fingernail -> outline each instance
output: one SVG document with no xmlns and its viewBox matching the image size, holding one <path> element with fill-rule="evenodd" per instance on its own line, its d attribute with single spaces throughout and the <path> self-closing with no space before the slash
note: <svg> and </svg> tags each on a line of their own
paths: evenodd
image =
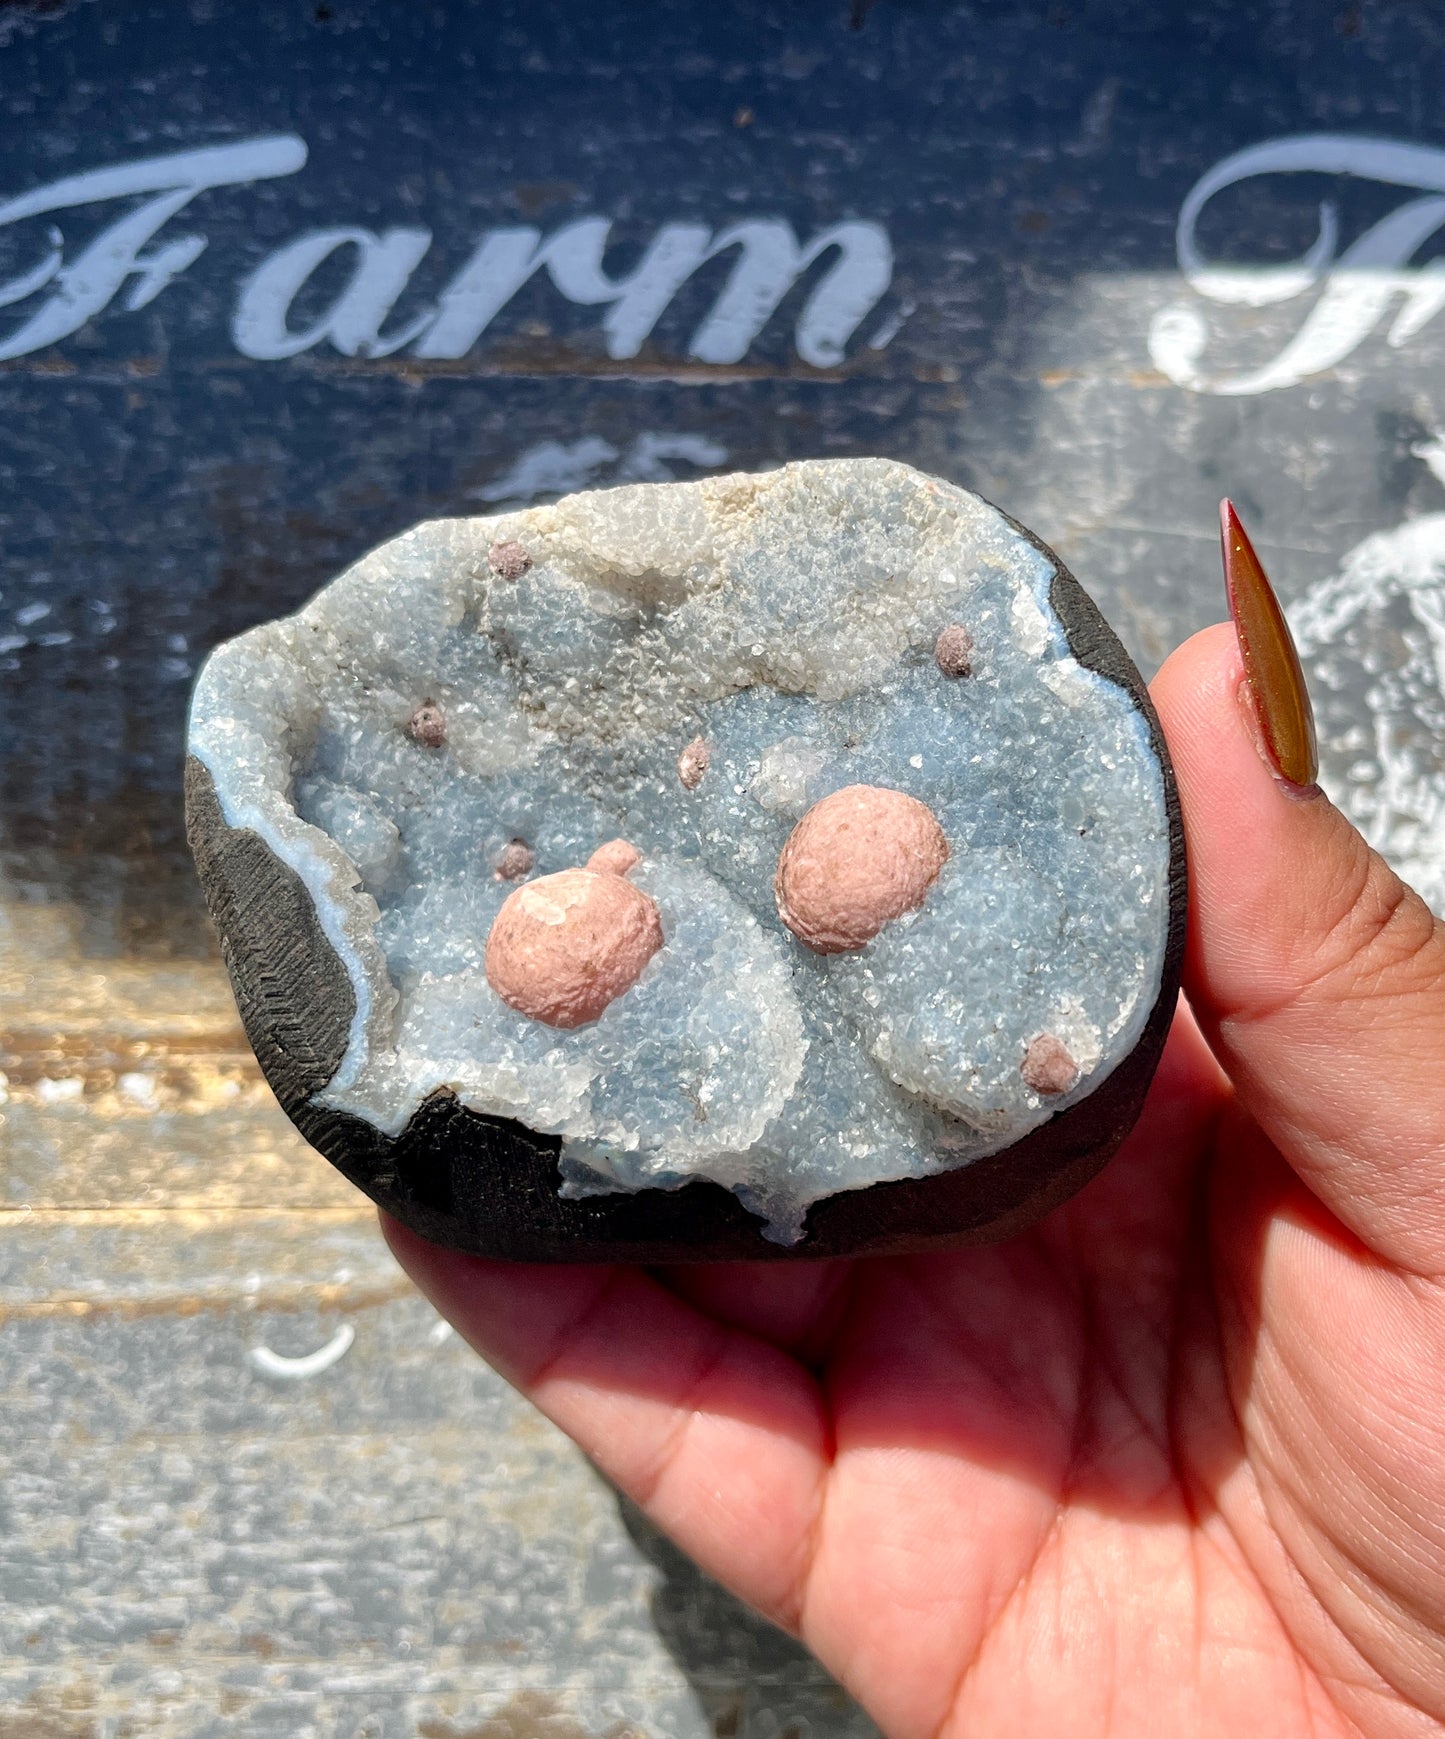
<svg viewBox="0 0 1445 1739">
<path fill-rule="evenodd" d="M 1230 500 L 1221 502 L 1221 532 L 1224 572 L 1229 605 L 1243 659 L 1247 686 L 1267 759 L 1279 777 L 1298 787 L 1314 786 L 1318 773 L 1317 741 L 1313 713 L 1300 661 L 1280 604 Z"/>
</svg>

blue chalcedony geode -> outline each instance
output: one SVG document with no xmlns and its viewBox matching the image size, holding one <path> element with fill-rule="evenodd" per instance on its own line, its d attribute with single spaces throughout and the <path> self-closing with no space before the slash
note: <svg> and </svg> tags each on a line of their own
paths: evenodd
<svg viewBox="0 0 1445 1739">
<path fill-rule="evenodd" d="M 1184 913 L 1183 845 L 1163 741 L 1136 672 L 1092 605 L 1047 550 L 978 496 L 885 460 L 796 463 L 774 473 L 592 492 L 516 514 L 423 524 L 368 555 L 292 617 L 253 630 L 211 656 L 192 702 L 189 791 L 192 839 L 248 1029 L 277 1092 L 307 1135 L 371 1193 L 425 1233 L 471 1248 L 524 1256 L 823 1254 L 1001 1234 L 1051 1205 L 1104 1162 L 1136 1114 L 1173 1007 Z M 658 903 L 665 941 L 635 985 L 586 1026 L 559 1032 L 502 1003 L 482 970 L 487 934 L 517 875 L 572 868 L 619 834 L 643 854 L 631 880 Z M 850 953 L 815 955 L 781 924 L 772 891 L 779 854 L 798 818 L 827 794 L 857 783 L 901 790 L 930 806 L 951 852 L 923 904 Z"/>
</svg>

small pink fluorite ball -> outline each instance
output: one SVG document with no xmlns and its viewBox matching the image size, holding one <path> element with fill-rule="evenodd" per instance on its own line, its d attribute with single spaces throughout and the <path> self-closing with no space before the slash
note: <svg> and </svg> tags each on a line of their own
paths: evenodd
<svg viewBox="0 0 1445 1739">
<path fill-rule="evenodd" d="M 932 811 L 917 799 L 889 788 L 855 785 L 839 790 L 810 808 L 792 832 L 780 856 L 774 887 L 779 914 L 789 929 L 814 951 L 826 954 L 860 949 L 891 920 L 920 906 L 949 855 L 949 846 Z"/>
<path fill-rule="evenodd" d="M 618 876 L 625 876 L 641 862 L 641 853 L 627 839 L 617 838 L 600 845 L 592 854 L 584 867 L 593 872 Z"/>
<path fill-rule="evenodd" d="M 655 902 L 621 875 L 570 868 L 525 884 L 509 895 L 495 918 L 487 943 L 485 969 L 488 982 L 505 1003 L 527 1016 L 557 1028 L 572 1029 L 596 1019 L 611 1002 L 631 987 L 665 940 Z"/>
</svg>

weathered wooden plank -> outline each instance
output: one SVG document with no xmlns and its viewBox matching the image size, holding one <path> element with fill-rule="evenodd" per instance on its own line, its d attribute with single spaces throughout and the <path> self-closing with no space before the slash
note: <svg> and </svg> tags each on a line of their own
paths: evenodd
<svg viewBox="0 0 1445 1739">
<path fill-rule="evenodd" d="M 0 904 L 4 934 L 24 944 L 0 964 L 0 1054 L 9 1080 L 0 1116 L 0 1391 L 8 1421 L 0 1469 L 0 1733 L 42 1736 L 376 1734 L 573 1739 L 592 1734 L 868 1733 L 869 1727 L 816 1664 L 698 1575 L 618 1503 L 569 1444 L 487 1370 L 412 1292 L 382 1244 L 370 1206 L 293 1134 L 244 1049 L 219 963 L 87 959 L 74 911 Z"/>
<path fill-rule="evenodd" d="M 358 1194 L 304 1143 L 277 1107 L 246 1044 L 224 974 L 216 957 L 155 962 L 135 957 L 90 958 L 83 952 L 83 916 L 68 904 L 41 906 L 0 900 L 0 1201 L 0 1208 L 167 1206 L 182 1208 L 360 1208 Z"/>
<path fill-rule="evenodd" d="M 0 1340 L 0 1391 L 16 1404 L 0 1463 L 0 1731 L 26 1733 L 25 1722 L 72 1720 L 75 1733 L 112 1731 L 165 1739 L 202 1733 L 595 1733 L 625 1721 L 639 1732 L 683 1739 L 714 1732 L 864 1735 L 872 1730 L 807 1656 L 706 1581 L 618 1503 L 572 1448 L 490 1373 L 412 1296 L 354 1313 L 355 1340 L 325 1372 L 300 1380 L 268 1374 L 254 1358 L 258 1345 L 294 1357 L 325 1341 L 341 1318 L 336 1310 L 228 1310 L 191 1317 L 105 1315 L 12 1322 Z"/>
<path fill-rule="evenodd" d="M 0 1201 L 6 1207 L 95 1209 L 130 1204 L 198 1208 L 213 1207 L 342 1208 L 355 1203 L 357 1194 L 333 1168 L 302 1143 L 259 1082 L 249 1082 L 245 1100 L 212 1110 L 152 1111 L 121 1103 L 111 1111 L 91 1098 L 79 1105 L 45 1106 L 26 1101 L 15 1091 L 3 1113 L 5 1164 L 0 1179 Z"/>
<path fill-rule="evenodd" d="M 120 1210 L 46 1210 L 0 1214 L 0 1309 L 9 1318 L 96 1314 L 188 1314 L 234 1304 L 243 1308 L 321 1302 L 355 1306 L 403 1293 L 405 1284 L 377 1233 L 374 1211 L 367 1204 L 329 1209 L 278 1210 L 135 1208 Z"/>
</svg>

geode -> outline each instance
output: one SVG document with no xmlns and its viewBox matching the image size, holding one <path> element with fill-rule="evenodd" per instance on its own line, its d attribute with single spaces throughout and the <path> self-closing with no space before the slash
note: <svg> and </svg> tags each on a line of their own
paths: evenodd
<svg viewBox="0 0 1445 1739">
<path fill-rule="evenodd" d="M 796 463 L 771 473 L 589 492 L 518 513 L 423 523 L 358 561 L 294 616 L 253 629 L 210 656 L 192 699 L 186 793 L 190 840 L 250 1041 L 280 1102 L 308 1140 L 383 1207 L 428 1238 L 480 1253 L 525 1259 L 661 1261 L 893 1252 L 1003 1238 L 1049 1211 L 1100 1169 L 1135 1121 L 1164 1042 L 1178 990 L 1186 891 L 1181 820 L 1162 736 L 1139 675 L 1090 600 L 1045 546 L 975 494 L 889 461 Z M 487 937 L 507 896 L 621 838 L 623 869 L 660 914 L 663 945 L 601 1015 L 566 1031 L 517 1011 L 487 981 Z M 783 924 L 773 885 L 788 836 L 819 801 L 851 787 L 883 788 L 924 803 L 942 828 L 948 855 L 922 900 L 859 946 L 818 953 Z"/>
</svg>

